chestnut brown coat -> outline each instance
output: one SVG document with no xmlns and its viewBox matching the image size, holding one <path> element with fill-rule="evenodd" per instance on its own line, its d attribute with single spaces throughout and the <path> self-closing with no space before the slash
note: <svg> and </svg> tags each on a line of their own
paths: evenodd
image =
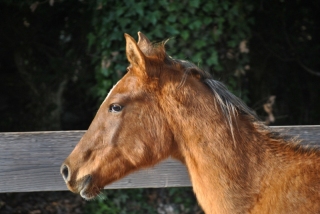
<svg viewBox="0 0 320 214">
<path fill-rule="evenodd" d="M 102 188 L 134 171 L 154 165 L 170 156 L 177 159 L 186 165 L 197 199 L 205 212 L 221 214 L 250 213 L 290 214 L 299 213 L 320 213 L 320 150 L 301 147 L 296 141 L 289 139 L 271 131 L 261 123 L 247 106 L 225 88 L 223 84 L 213 79 L 192 63 L 182 60 L 173 59 L 166 54 L 164 44 L 152 44 L 140 31 L 138 43 L 126 33 L 126 54 L 130 65 L 127 73 L 113 88 L 105 99 L 86 133 L 62 165 L 61 172 L 69 189 L 87 199 L 97 196 Z"/>
</svg>

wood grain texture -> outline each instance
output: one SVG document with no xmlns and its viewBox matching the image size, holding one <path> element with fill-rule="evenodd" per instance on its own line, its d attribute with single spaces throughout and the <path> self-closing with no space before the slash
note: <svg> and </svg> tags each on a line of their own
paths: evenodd
<svg viewBox="0 0 320 214">
<path fill-rule="evenodd" d="M 64 159 L 68 156 L 85 132 L 86 131 L 59 131 L 57 132 L 44 132 L 0 133 L 0 192 L 20 192 L 43 191 L 50 191 L 67 190 L 63 180 L 59 172 L 60 166 Z M 189 186 L 191 185 L 186 168 L 180 163 L 171 159 L 169 159 L 151 168 L 136 172 L 106 187 L 106 189 L 161 187 L 170 187 Z M 320 147 L 320 126 L 290 126 L 286 127 L 272 127 L 274 130 L 290 136 L 297 136 L 304 141 L 300 142 L 305 145 Z"/>
</svg>

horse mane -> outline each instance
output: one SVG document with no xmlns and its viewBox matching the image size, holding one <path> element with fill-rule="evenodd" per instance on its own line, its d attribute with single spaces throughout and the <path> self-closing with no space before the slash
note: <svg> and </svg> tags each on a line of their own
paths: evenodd
<svg viewBox="0 0 320 214">
<path fill-rule="evenodd" d="M 220 108 L 222 112 L 226 122 L 230 130 L 233 139 L 235 142 L 234 127 L 237 128 L 238 125 L 235 119 L 238 114 L 246 115 L 252 122 L 259 124 L 260 128 L 262 125 L 257 116 L 255 112 L 250 109 L 243 101 L 229 91 L 225 85 L 221 82 L 214 79 L 212 77 L 209 73 L 202 70 L 194 64 L 188 61 L 182 60 L 171 59 L 175 62 L 180 64 L 184 69 L 184 75 L 180 84 L 183 85 L 186 80 L 187 76 L 192 73 L 192 75 L 197 75 L 204 84 L 209 87 L 215 99 L 216 103 Z"/>
<path fill-rule="evenodd" d="M 147 56 L 151 58 L 156 58 L 164 62 L 169 65 L 182 68 L 184 70 L 184 74 L 178 87 L 179 88 L 183 86 L 188 76 L 191 74 L 198 77 L 203 83 L 209 87 L 216 101 L 222 111 L 224 117 L 230 129 L 231 134 L 234 141 L 234 127 L 238 128 L 235 119 L 237 114 L 241 114 L 246 115 L 253 122 L 257 124 L 262 128 L 267 129 L 258 118 L 255 112 L 250 109 L 243 101 L 230 92 L 224 84 L 218 81 L 213 79 L 209 73 L 204 71 L 194 64 L 186 60 L 175 59 L 170 56 L 166 54 L 165 48 L 165 44 L 169 40 L 159 43 L 155 43 L 149 46 L 142 51 Z M 277 135 L 276 133 L 273 134 Z"/>
<path fill-rule="evenodd" d="M 232 137 L 234 142 L 236 141 L 235 136 L 235 130 L 238 130 L 238 125 L 236 121 L 236 117 L 238 114 L 245 115 L 250 122 L 262 133 L 263 133 L 272 139 L 286 142 L 290 141 L 294 143 L 297 148 L 302 148 L 299 144 L 301 141 L 296 138 L 291 137 L 285 134 L 281 134 L 278 132 L 274 131 L 264 124 L 258 117 L 254 111 L 250 108 L 240 99 L 229 91 L 225 85 L 221 82 L 216 80 L 207 72 L 201 69 L 193 63 L 187 60 L 175 59 L 168 55 L 165 49 L 165 45 L 168 40 L 158 43 L 153 43 L 150 45 L 143 47 L 142 51 L 148 58 L 155 59 L 161 61 L 170 66 L 174 66 L 175 67 L 183 70 L 184 74 L 178 87 L 178 89 L 184 85 L 189 75 L 195 76 L 199 77 L 197 78 L 210 89 L 214 98 L 222 113 L 226 123 L 229 128 Z"/>
</svg>

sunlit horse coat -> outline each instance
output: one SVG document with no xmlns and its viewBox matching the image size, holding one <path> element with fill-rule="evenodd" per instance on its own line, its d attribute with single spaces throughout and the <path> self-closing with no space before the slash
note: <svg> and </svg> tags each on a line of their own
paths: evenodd
<svg viewBox="0 0 320 214">
<path fill-rule="evenodd" d="M 139 38 L 138 44 L 131 36 L 126 34 L 126 54 L 130 65 L 127 73 L 110 92 L 101 106 L 87 132 L 61 167 L 61 172 L 69 189 L 87 199 L 95 197 L 104 186 L 119 179 L 136 170 L 151 166 L 170 156 L 179 160 L 186 165 L 189 172 L 194 191 L 199 202 L 206 213 L 242 213 L 284 213 L 320 213 L 320 150 L 303 148 L 292 140 L 286 139 L 271 131 L 259 121 L 247 106 L 232 94 L 219 82 L 212 79 L 193 64 L 182 60 L 174 60 L 166 54 L 163 43 L 154 45 L 142 34 L 138 32 Z"/>
</svg>

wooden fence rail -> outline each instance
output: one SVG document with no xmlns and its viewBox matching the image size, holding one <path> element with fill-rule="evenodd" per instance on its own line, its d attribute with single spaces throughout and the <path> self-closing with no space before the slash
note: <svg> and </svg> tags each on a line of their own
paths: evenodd
<svg viewBox="0 0 320 214">
<path fill-rule="evenodd" d="M 59 172 L 60 166 L 63 161 L 70 153 L 78 142 L 85 131 L 56 131 L 54 132 L 22 132 L 0 133 L 0 192 L 20 192 L 43 191 L 52 191 L 67 190 L 64 182 Z M 130 175 L 106 187 L 107 189 L 161 187 L 170 187 L 189 186 L 191 185 L 186 168 L 180 163 L 171 159 L 169 159 L 152 168 L 140 171 Z M 290 126 L 285 127 L 271 127 L 280 132 L 288 135 L 297 136 L 301 139 L 303 139 L 302 144 L 306 144 L 312 146 L 320 147 L 320 126 Z"/>
</svg>

